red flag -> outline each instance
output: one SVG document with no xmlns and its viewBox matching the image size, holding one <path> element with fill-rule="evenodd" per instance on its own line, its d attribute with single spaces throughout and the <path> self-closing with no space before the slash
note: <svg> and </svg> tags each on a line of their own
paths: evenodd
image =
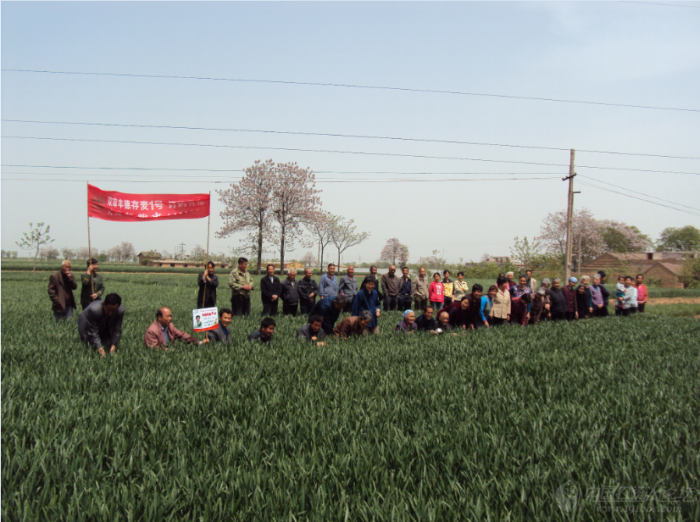
<svg viewBox="0 0 700 522">
<path fill-rule="evenodd" d="M 113 221 L 146 221 L 184 219 L 194 219 L 206 217 L 210 214 L 210 194 L 133 194 L 110 191 L 104 191 L 88 183 L 88 215 L 95 218 Z"/>
</svg>

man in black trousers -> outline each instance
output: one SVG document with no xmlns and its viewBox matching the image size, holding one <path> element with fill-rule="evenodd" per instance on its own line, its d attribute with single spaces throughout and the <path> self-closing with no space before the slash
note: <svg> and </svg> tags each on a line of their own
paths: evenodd
<svg viewBox="0 0 700 522">
<path fill-rule="evenodd" d="M 274 275 L 275 271 L 274 265 L 268 263 L 267 268 L 267 274 L 261 279 L 261 289 L 263 308 L 263 316 L 276 316 L 278 312 L 278 306 L 282 288 L 280 280 Z"/>
</svg>

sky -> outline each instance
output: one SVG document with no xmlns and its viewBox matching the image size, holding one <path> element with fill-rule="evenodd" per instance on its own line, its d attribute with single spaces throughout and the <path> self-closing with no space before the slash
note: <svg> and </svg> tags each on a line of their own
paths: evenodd
<svg viewBox="0 0 700 522">
<path fill-rule="evenodd" d="M 316 171 L 324 209 L 350 219 L 372 238 L 344 253 L 343 261 L 375 261 L 388 238 L 395 237 L 408 246 L 412 263 L 436 250 L 451 262 L 478 260 L 485 254 L 508 256 L 514 237 L 536 236 L 546 215 L 566 208 L 569 149 L 576 148 L 575 208 L 588 208 L 596 218 L 627 222 L 655 239 L 664 227 L 700 226 L 700 30 L 700 2 L 669 2 L 665 5 L 636 2 L 387 2 L 239 3 L 217 2 L 2 2 L 2 180 L 1 187 L 2 249 L 13 249 L 30 222 L 48 222 L 57 248 L 87 246 L 86 182 L 107 190 L 136 193 L 212 192 L 210 251 L 230 253 L 242 236 L 216 237 L 223 205 L 215 194 L 237 180 L 256 159 L 293 162 Z M 102 251 L 128 240 L 140 251 L 206 246 L 207 219 L 144 223 L 117 223 L 91 219 L 92 245 Z M 694 110 L 665 110 L 459 94 L 254 82 L 21 72 L 6 69 L 172 76 L 342 84 L 598 102 Z M 6 120 L 196 127 L 355 135 L 500 144 L 505 146 L 249 132 L 96 126 L 16 122 Z M 221 145 L 225 147 L 43 140 L 28 137 Z M 685 159 L 586 152 L 606 151 L 696 158 Z M 286 253 L 285 259 L 300 258 L 313 247 Z M 229 169 L 225 172 L 171 170 L 182 169 Z M 273 244 L 267 257 L 279 257 Z"/>
</svg>

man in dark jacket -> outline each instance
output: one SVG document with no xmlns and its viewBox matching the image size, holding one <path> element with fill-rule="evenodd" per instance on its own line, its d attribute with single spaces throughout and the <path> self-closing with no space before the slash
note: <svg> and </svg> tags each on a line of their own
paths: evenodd
<svg viewBox="0 0 700 522">
<path fill-rule="evenodd" d="M 381 311 L 381 305 L 377 293 L 374 289 L 377 279 L 369 275 L 365 280 L 365 287 L 357 293 L 353 301 L 352 312 L 352 317 L 359 317 L 364 310 L 368 310 L 372 316 L 372 320 L 367 329 L 367 333 L 374 334 L 379 334 L 378 321 Z"/>
<path fill-rule="evenodd" d="M 283 302 L 283 315 L 289 315 L 296 316 L 299 302 L 299 294 L 298 289 L 299 283 L 296 282 L 296 270 L 292 267 L 288 272 L 288 277 L 281 283 L 281 298 Z"/>
<path fill-rule="evenodd" d="M 304 278 L 299 283 L 298 288 L 300 311 L 301 315 L 308 315 L 313 306 L 315 305 L 318 294 L 318 286 L 316 281 L 312 279 L 312 271 L 309 267 L 304 270 Z"/>
<path fill-rule="evenodd" d="M 551 307 L 550 305 L 551 319 L 554 321 L 565 319 L 566 317 L 567 304 L 565 295 L 561 286 L 561 280 L 555 277 L 552 281 L 552 286 L 550 290 Z"/>
<path fill-rule="evenodd" d="M 418 331 L 427 331 L 431 333 L 435 333 L 436 327 L 436 322 L 433 316 L 434 312 L 434 308 L 431 306 L 427 306 L 423 314 L 419 316 L 416 320 L 417 328 Z"/>
<path fill-rule="evenodd" d="M 367 281 L 369 277 L 374 277 L 376 282 L 375 288 L 374 288 L 378 295 L 380 301 L 384 299 L 384 295 L 381 291 L 379 287 L 379 277 L 377 274 L 378 271 L 377 266 L 373 265 L 370 268 L 370 275 L 366 276 L 361 284 L 360 290 L 364 290 Z"/>
<path fill-rule="evenodd" d="M 267 343 L 271 342 L 274 332 L 276 325 L 275 320 L 269 317 L 266 317 L 262 320 L 260 328 L 252 333 L 248 336 L 248 340 L 255 341 L 259 341 L 262 343 Z"/>
<path fill-rule="evenodd" d="M 71 264 L 69 260 L 64 260 L 61 265 L 61 269 L 50 276 L 48 288 L 48 294 L 52 302 L 52 310 L 56 320 L 67 319 L 72 318 L 73 311 L 76 307 L 76 302 L 72 291 L 77 288 L 77 284 L 71 271 Z"/>
<path fill-rule="evenodd" d="M 568 285 L 562 289 L 566 302 L 566 320 L 571 321 L 579 318 L 577 302 L 576 291 L 575 287 L 578 281 L 576 277 L 570 277 L 568 281 Z"/>
<path fill-rule="evenodd" d="M 277 315 L 278 311 L 279 298 L 281 294 L 281 281 L 274 275 L 275 271 L 274 265 L 270 264 L 267 267 L 267 274 L 261 279 L 261 291 L 263 307 L 263 316 L 273 316 Z"/>
<path fill-rule="evenodd" d="M 323 319 L 323 328 L 328 336 L 332 335 L 335 324 L 341 312 L 348 302 L 347 297 L 343 295 L 332 297 L 328 297 L 321 300 L 313 306 L 309 314 L 309 321 L 313 316 L 320 315 Z"/>
<path fill-rule="evenodd" d="M 115 293 L 111 293 L 106 296 L 104 301 L 95 301 L 82 311 L 78 319 L 78 329 L 81 341 L 104 357 L 106 353 L 105 348 L 111 353 L 115 352 L 121 337 L 123 320 L 125 309 L 120 296 Z"/>
<path fill-rule="evenodd" d="M 219 312 L 219 324 L 217 329 L 208 331 L 207 336 L 211 342 L 220 342 L 226 344 L 230 344 L 232 341 L 232 337 L 229 328 L 232 321 L 233 313 L 231 309 L 227 308 L 222 308 Z"/>
<path fill-rule="evenodd" d="M 211 261 L 209 261 L 205 271 L 198 275 L 198 284 L 199 288 L 196 307 L 199 308 L 205 308 L 216 307 L 217 299 L 217 288 L 219 283 L 218 276 L 214 274 L 215 264 Z"/>
<path fill-rule="evenodd" d="M 407 310 L 411 308 L 412 301 L 411 288 L 411 279 L 408 277 L 409 271 L 408 267 L 402 267 L 402 275 L 400 279 L 401 285 L 398 296 L 398 307 L 399 311 L 403 311 Z"/>
<path fill-rule="evenodd" d="M 87 263 L 87 272 L 81 275 L 81 281 L 82 285 L 81 290 L 81 297 L 80 297 L 82 309 L 87 308 L 93 301 L 102 299 L 105 291 L 105 287 L 102 276 L 98 272 L 98 260 L 92 257 Z"/>
<path fill-rule="evenodd" d="M 381 280 L 381 285 L 385 295 L 384 298 L 384 307 L 386 311 L 393 311 L 397 309 L 399 292 L 402 286 L 402 278 L 395 276 L 396 268 L 393 264 L 389 268 L 388 273 L 382 275 Z"/>
</svg>

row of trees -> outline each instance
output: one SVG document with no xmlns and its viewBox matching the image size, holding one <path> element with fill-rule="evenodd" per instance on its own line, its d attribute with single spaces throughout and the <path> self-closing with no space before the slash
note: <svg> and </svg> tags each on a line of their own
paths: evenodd
<svg viewBox="0 0 700 522">
<path fill-rule="evenodd" d="M 322 266 L 326 247 L 331 243 L 338 249 L 338 264 L 344 251 L 370 238 L 370 233 L 357 231 L 354 221 L 321 210 L 320 191 L 315 188 L 315 174 L 309 169 L 302 169 L 295 163 L 274 163 L 271 159 L 263 162 L 258 160 L 251 167 L 247 168 L 241 181 L 224 190 L 218 190 L 219 199 L 225 207 L 220 215 L 224 222 L 216 237 L 224 238 L 236 233 L 246 233 L 239 248 L 234 250 L 234 254 L 247 255 L 257 259 L 257 269 L 260 274 L 263 254 L 271 243 L 279 248 L 280 267 L 284 267 L 285 253 L 294 249 L 297 243 L 307 248 L 315 242 L 320 243 L 321 253 L 319 262 Z"/>
</svg>

